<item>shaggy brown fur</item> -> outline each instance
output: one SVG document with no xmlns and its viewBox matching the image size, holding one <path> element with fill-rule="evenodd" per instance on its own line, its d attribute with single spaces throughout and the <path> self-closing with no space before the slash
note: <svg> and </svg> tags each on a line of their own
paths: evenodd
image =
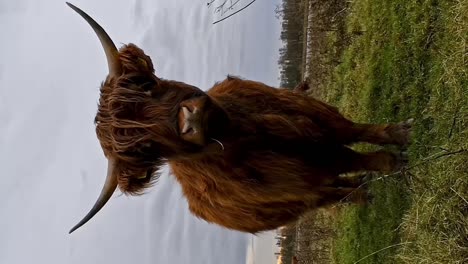
<svg viewBox="0 0 468 264">
<path fill-rule="evenodd" d="M 129 44 L 120 49 L 120 59 L 123 64 L 124 73 L 120 76 L 107 79 L 102 85 L 98 112 L 96 118 L 96 132 L 106 156 L 117 160 L 118 185 L 122 192 L 134 195 L 140 194 L 158 178 L 157 172 L 163 163 L 168 162 L 173 173 L 180 184 L 193 214 L 205 220 L 228 228 L 252 233 L 276 228 L 295 220 L 307 210 L 339 201 L 355 189 L 356 183 L 338 176 L 343 173 L 362 170 L 392 171 L 401 164 L 397 154 L 382 151 L 371 153 L 357 153 L 346 146 L 351 143 L 361 141 L 377 144 L 390 144 L 407 145 L 410 123 L 386 125 L 357 124 L 345 118 L 333 107 L 315 99 L 303 95 L 302 88 L 294 91 L 273 88 L 261 83 L 229 76 L 225 81 L 216 84 L 206 93 L 195 87 L 183 83 L 161 79 L 155 76 L 152 61 L 134 44 Z M 177 116 L 183 103 L 194 101 L 202 106 L 205 143 L 201 145 L 188 142 L 181 137 Z"/>
</svg>

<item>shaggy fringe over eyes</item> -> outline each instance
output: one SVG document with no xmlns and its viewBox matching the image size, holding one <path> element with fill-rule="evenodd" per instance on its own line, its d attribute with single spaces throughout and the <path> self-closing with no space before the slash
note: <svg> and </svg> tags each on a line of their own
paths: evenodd
<svg viewBox="0 0 468 264">
<path fill-rule="evenodd" d="M 160 150 L 152 139 L 155 135 L 154 131 L 163 131 L 160 129 L 161 123 L 153 118 L 144 118 L 149 115 L 144 112 L 153 112 L 150 105 L 150 97 L 143 92 L 140 87 L 132 85 L 124 89 L 127 76 L 123 76 L 116 82 L 112 81 L 103 85 L 101 89 L 101 97 L 95 121 L 96 125 L 96 134 L 107 157 L 114 157 L 119 165 L 117 171 L 119 188 L 125 193 L 135 195 L 142 194 L 142 190 L 152 186 L 157 179 L 159 175 L 155 173 L 163 162 L 162 161 Z M 163 136 L 159 134 L 157 138 Z"/>
<path fill-rule="evenodd" d="M 151 186 L 159 178 L 158 169 L 163 164 L 164 148 L 170 147 L 177 132 L 169 122 L 174 111 L 174 105 L 155 101 L 147 92 L 158 87 L 158 80 L 153 73 L 154 69 L 150 59 L 138 48 L 132 44 L 122 47 L 120 54 L 120 58 L 123 64 L 124 74 L 116 78 L 108 78 L 101 86 L 101 94 L 98 107 L 98 112 L 95 119 L 96 133 L 106 156 L 116 158 L 118 165 L 118 178 L 119 188 L 125 193 L 134 195 L 142 194 L 142 190 Z"/>
</svg>

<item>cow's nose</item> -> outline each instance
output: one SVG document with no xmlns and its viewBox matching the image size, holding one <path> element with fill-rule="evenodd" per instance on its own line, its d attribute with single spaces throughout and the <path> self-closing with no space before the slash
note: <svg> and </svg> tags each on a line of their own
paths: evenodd
<svg viewBox="0 0 468 264">
<path fill-rule="evenodd" d="M 197 109 L 194 109 L 193 113 L 192 111 L 191 111 L 186 107 L 182 107 L 184 123 L 184 125 L 181 132 L 183 133 L 181 134 L 192 133 L 196 133 L 196 126 L 194 122 L 196 119 L 196 113 Z"/>
<path fill-rule="evenodd" d="M 183 115 L 184 123 L 182 130 L 182 134 L 190 133 L 194 134 L 199 132 L 201 123 L 201 117 L 200 112 L 198 107 L 194 106 L 192 110 L 191 110 L 187 107 L 183 106 L 185 107 L 182 107 L 182 111 Z"/>
</svg>

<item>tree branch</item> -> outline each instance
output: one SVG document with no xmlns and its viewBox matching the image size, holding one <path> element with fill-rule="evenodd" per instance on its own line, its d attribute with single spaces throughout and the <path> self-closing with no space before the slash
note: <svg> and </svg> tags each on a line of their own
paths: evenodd
<svg viewBox="0 0 468 264">
<path fill-rule="evenodd" d="M 214 22 L 213 24 L 216 24 L 229 18 L 230 17 L 231 17 L 242 11 L 248 7 L 256 1 L 257 0 L 252 0 L 252 1 L 242 8 L 231 14 L 225 17 Z M 238 2 L 237 0 L 234 4 Z"/>
</svg>

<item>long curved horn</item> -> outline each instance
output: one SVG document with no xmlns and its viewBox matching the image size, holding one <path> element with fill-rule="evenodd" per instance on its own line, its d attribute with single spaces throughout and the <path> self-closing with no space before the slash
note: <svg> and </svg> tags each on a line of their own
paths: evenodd
<svg viewBox="0 0 468 264">
<path fill-rule="evenodd" d="M 90 220 L 90 219 L 100 211 L 110 198 L 113 194 L 117 187 L 117 179 L 116 175 L 114 171 L 116 165 L 114 159 L 109 159 L 108 162 L 107 175 L 104 186 L 101 192 L 99 197 L 92 208 L 84 218 L 69 231 L 69 235 L 70 234 Z"/>
<path fill-rule="evenodd" d="M 108 35 L 102 27 L 87 14 L 79 8 L 68 2 L 65 3 L 75 11 L 86 20 L 93 29 L 98 37 L 105 52 L 107 59 L 108 67 L 110 76 L 116 76 L 120 75 L 122 71 L 122 67 L 119 58 L 119 54 L 117 49 L 111 38 Z"/>
</svg>

